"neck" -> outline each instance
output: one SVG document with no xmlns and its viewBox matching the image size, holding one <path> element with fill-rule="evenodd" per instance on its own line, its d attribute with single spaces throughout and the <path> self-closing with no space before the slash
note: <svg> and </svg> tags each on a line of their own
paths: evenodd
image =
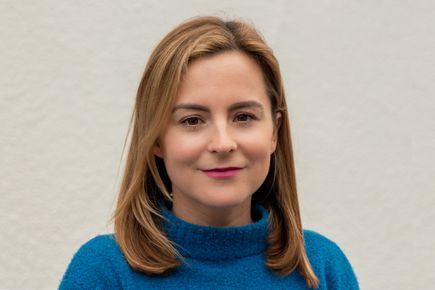
<svg viewBox="0 0 435 290">
<path fill-rule="evenodd" d="M 162 221 L 163 228 L 169 239 L 174 242 L 181 256 L 207 260 L 221 260 L 239 258 L 264 253 L 267 247 L 268 225 L 268 212 L 265 208 L 258 204 L 253 205 L 252 210 L 252 215 L 253 223 L 237 227 L 219 227 L 195 225 L 177 217 L 171 210 L 171 203 L 162 201 L 160 207 L 161 212 L 164 218 Z"/>
<path fill-rule="evenodd" d="M 172 211 L 174 215 L 183 220 L 190 223 L 203 226 L 224 227 L 233 227 L 246 225 L 252 223 L 251 212 L 251 198 L 240 204 L 233 206 L 212 207 L 190 201 L 188 203 L 184 201 L 175 194 L 173 197 L 173 206 Z"/>
</svg>

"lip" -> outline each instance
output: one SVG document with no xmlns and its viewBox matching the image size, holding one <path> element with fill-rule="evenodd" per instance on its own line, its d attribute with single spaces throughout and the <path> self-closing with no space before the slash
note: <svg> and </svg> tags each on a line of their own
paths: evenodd
<svg viewBox="0 0 435 290">
<path fill-rule="evenodd" d="M 218 179 L 223 179 L 233 177 L 237 175 L 242 168 L 236 167 L 227 167 L 225 168 L 216 168 L 208 170 L 202 170 L 208 177 Z"/>
</svg>

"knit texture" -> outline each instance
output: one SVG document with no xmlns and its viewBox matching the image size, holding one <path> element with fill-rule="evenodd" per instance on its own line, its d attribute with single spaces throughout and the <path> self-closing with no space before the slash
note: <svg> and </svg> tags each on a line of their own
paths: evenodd
<svg viewBox="0 0 435 290">
<path fill-rule="evenodd" d="M 169 275 L 161 276 L 155 275 L 151 276 L 135 271 L 129 266 L 116 242 L 113 234 L 97 236 L 81 246 L 70 263 L 59 286 L 60 290 L 77 289 L 214 289 L 308 289 L 305 281 L 296 271 L 284 277 L 279 276 L 265 266 L 269 215 L 266 209 L 260 206 L 255 207 L 253 213 L 253 224 L 237 227 L 207 227 L 190 224 L 176 217 L 166 206 L 162 205 L 161 210 L 166 220 L 163 224 L 167 236 L 175 242 L 179 251 L 185 259 L 184 263 Z M 320 282 L 319 289 L 329 289 L 348 290 L 359 289 L 356 277 L 349 262 L 341 250 L 335 243 L 321 235 L 312 231 L 304 230 L 304 235 L 307 254 L 311 264 Z"/>
</svg>

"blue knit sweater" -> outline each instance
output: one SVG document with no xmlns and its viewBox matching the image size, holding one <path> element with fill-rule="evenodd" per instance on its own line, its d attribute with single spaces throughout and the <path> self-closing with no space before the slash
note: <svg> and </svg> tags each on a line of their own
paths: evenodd
<svg viewBox="0 0 435 290">
<path fill-rule="evenodd" d="M 164 224 L 164 228 L 169 238 L 177 244 L 180 252 L 186 259 L 186 263 L 176 269 L 172 274 L 164 276 L 151 276 L 135 271 L 129 266 L 115 240 L 113 235 L 101 235 L 94 238 L 83 245 L 74 256 L 58 288 L 62 290 L 73 289 L 261 289 L 308 289 L 305 281 L 296 271 L 284 277 L 277 276 L 274 272 L 265 266 L 265 253 L 267 246 L 266 242 L 268 231 L 268 212 L 263 207 L 257 206 L 254 211 L 256 218 L 254 223 L 245 226 L 220 228 L 214 227 L 207 227 L 190 224 L 178 218 L 163 205 L 161 209 L 167 220 Z M 331 289 L 348 290 L 359 289 L 357 281 L 351 266 L 344 254 L 336 244 L 323 236 L 312 231 L 305 230 L 304 235 L 307 254 L 311 264 L 320 282 L 319 289 Z"/>
</svg>

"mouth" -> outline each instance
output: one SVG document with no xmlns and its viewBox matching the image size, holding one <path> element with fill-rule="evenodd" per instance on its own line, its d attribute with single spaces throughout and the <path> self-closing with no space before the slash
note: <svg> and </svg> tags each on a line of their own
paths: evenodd
<svg viewBox="0 0 435 290">
<path fill-rule="evenodd" d="M 221 179 L 230 178 L 236 176 L 242 168 L 238 167 L 226 167 L 224 168 L 215 168 L 207 170 L 202 170 L 208 177 L 216 179 Z"/>
</svg>

